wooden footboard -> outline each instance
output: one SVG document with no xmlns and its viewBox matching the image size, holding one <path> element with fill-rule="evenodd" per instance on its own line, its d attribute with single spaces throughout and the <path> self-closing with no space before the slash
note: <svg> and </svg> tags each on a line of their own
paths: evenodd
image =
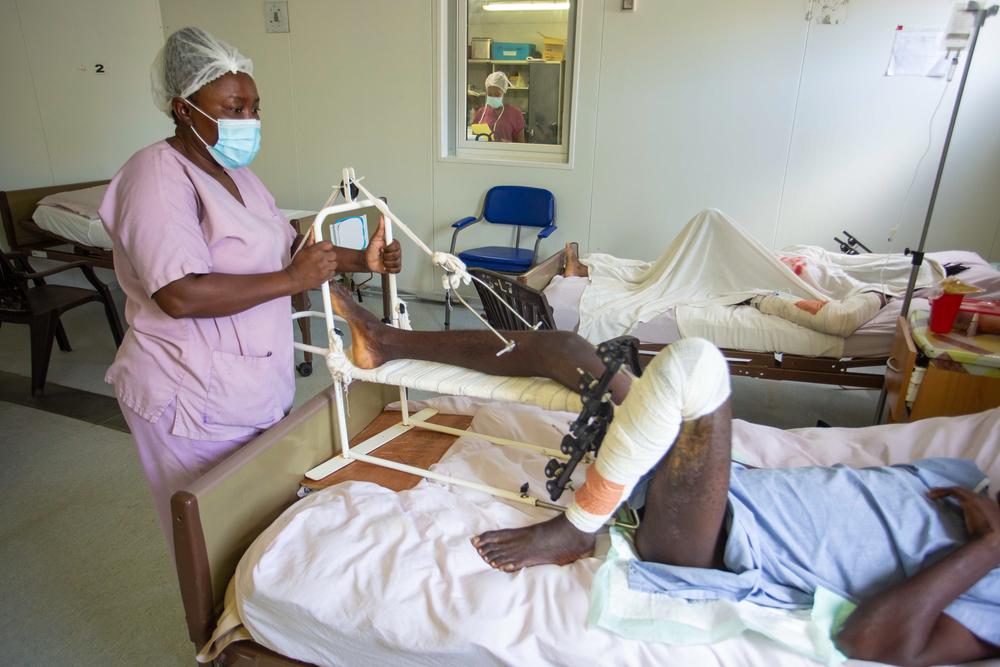
<svg viewBox="0 0 1000 667">
<path fill-rule="evenodd" d="M 539 291 L 543 290 L 551 281 L 554 276 L 560 274 L 565 263 L 565 249 L 561 249 L 560 251 L 541 261 L 533 267 L 526 273 L 515 276 L 517 282 Z"/>
<path fill-rule="evenodd" d="M 305 471 L 339 453 L 341 448 L 335 434 L 336 412 L 332 388 L 318 395 L 185 489 L 174 494 L 171 501 L 177 571 L 190 638 L 198 651 L 209 641 L 222 608 L 225 590 L 239 560 L 250 543 L 283 511 L 296 500 L 296 492 Z M 385 405 L 399 397 L 398 388 L 354 381 L 348 394 L 348 432 L 351 437 L 359 433 L 382 412 Z M 239 642 L 228 647 L 220 658 L 226 665 L 286 665 L 303 664 L 282 657 L 251 642 Z"/>
</svg>

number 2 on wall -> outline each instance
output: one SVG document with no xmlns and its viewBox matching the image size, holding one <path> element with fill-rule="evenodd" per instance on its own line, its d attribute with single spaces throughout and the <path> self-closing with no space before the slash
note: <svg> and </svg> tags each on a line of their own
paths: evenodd
<svg viewBox="0 0 1000 667">
<path fill-rule="evenodd" d="M 102 64 L 96 64 L 94 65 L 95 71 L 95 73 L 101 74 L 105 73 L 105 66 Z"/>
</svg>

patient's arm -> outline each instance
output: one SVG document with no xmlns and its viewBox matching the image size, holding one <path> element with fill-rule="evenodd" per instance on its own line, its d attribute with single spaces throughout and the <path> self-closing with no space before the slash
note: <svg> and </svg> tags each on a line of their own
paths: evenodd
<svg viewBox="0 0 1000 667">
<path fill-rule="evenodd" d="M 942 612 L 947 606 L 994 568 L 1000 565 L 1000 507 L 994 502 L 967 489 L 956 487 L 944 489 L 933 489 L 928 495 L 932 500 L 955 497 L 963 508 L 970 541 L 941 560 L 910 578 L 862 602 L 847 620 L 837 637 L 839 648 L 850 657 L 906 665 L 928 665 L 963 662 L 1000 656 L 1000 648 L 983 642 L 957 621 Z"/>
<path fill-rule="evenodd" d="M 1000 316 L 981 314 L 979 316 L 977 332 L 981 334 L 1000 334 Z M 960 330 L 964 330 L 971 324 L 972 314 L 961 312 L 957 315 L 955 327 Z"/>
</svg>

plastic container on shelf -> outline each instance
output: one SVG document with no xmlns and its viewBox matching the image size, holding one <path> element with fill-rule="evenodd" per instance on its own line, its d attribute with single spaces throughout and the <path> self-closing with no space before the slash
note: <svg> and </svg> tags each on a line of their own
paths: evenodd
<svg viewBox="0 0 1000 667">
<path fill-rule="evenodd" d="M 560 62 L 565 58 L 566 38 L 552 37 L 539 33 L 543 38 L 543 45 L 542 56 L 545 61 Z"/>
<path fill-rule="evenodd" d="M 534 44 L 526 43 L 492 42 L 491 47 L 492 60 L 525 60 L 533 54 L 534 50 Z"/>
</svg>

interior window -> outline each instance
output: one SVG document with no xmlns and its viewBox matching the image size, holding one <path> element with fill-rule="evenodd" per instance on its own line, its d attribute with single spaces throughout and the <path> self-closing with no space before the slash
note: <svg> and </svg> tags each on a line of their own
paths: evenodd
<svg viewBox="0 0 1000 667">
<path fill-rule="evenodd" d="M 459 144 L 467 148 L 509 146 L 533 151 L 547 146 L 549 151 L 565 149 L 569 117 L 569 77 L 567 62 L 571 62 L 572 28 L 575 0 L 544 2 L 533 0 L 459 0 L 465 10 L 465 57 L 461 72 L 464 76 L 464 97 L 460 92 L 459 97 L 464 104 L 464 125 L 459 131 Z"/>
</svg>

